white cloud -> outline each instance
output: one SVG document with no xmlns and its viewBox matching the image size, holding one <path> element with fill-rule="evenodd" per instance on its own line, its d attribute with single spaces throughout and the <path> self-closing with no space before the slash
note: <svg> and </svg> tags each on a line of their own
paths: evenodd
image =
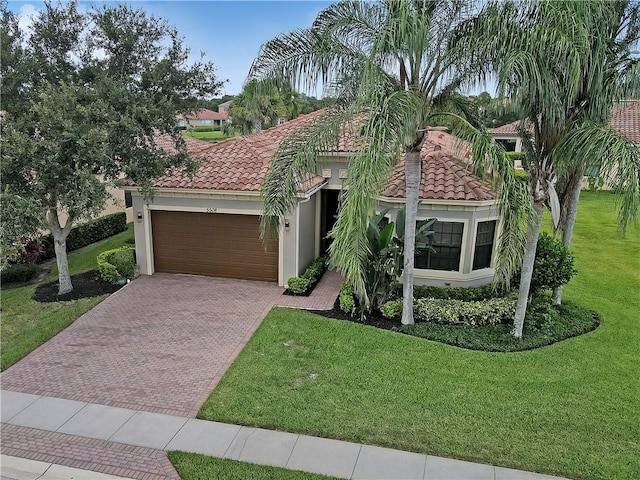
<svg viewBox="0 0 640 480">
<path fill-rule="evenodd" d="M 31 4 L 25 4 L 20 7 L 19 13 L 17 14 L 18 18 L 18 23 L 19 27 L 24 34 L 26 39 L 30 37 L 32 30 L 33 19 L 40 11 L 38 8 Z"/>
</svg>

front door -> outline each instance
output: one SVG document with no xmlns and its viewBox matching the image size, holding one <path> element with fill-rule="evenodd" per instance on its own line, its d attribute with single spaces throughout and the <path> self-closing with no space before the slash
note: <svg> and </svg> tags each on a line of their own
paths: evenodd
<svg viewBox="0 0 640 480">
<path fill-rule="evenodd" d="M 320 242 L 320 254 L 326 253 L 333 239 L 327 238 L 328 233 L 331 231 L 335 224 L 339 207 L 339 200 L 340 190 L 333 190 L 323 189 L 321 192 L 321 207 Z"/>
</svg>

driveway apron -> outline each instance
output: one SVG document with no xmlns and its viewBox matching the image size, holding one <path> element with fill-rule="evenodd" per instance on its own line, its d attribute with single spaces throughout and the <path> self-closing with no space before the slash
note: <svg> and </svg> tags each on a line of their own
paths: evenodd
<svg viewBox="0 0 640 480">
<path fill-rule="evenodd" d="M 158 273 L 150 277 L 140 277 L 81 317 L 76 322 L 2 374 L 2 389 L 173 415 L 194 417 L 202 403 L 258 326 L 270 308 L 280 301 L 282 289 L 273 283 Z"/>
</svg>

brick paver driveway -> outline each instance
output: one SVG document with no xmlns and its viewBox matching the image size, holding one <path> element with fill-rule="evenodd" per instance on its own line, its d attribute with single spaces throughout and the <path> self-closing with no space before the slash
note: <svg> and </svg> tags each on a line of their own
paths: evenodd
<svg viewBox="0 0 640 480">
<path fill-rule="evenodd" d="M 23 392 L 161 413 L 194 417 L 199 407 L 272 306 L 282 298 L 282 288 L 272 283 L 167 274 L 157 274 L 151 277 L 141 277 L 104 301 L 65 330 L 2 374 L 2 388 Z"/>
</svg>

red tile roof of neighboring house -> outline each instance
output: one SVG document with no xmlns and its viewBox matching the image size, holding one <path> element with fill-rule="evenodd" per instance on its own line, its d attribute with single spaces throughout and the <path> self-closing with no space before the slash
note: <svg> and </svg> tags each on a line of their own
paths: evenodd
<svg viewBox="0 0 640 480">
<path fill-rule="evenodd" d="M 430 131 L 421 151 L 422 165 L 422 175 L 419 194 L 419 198 L 424 199 L 477 201 L 494 200 L 496 196 L 491 187 L 490 183 L 477 177 L 472 171 L 471 154 L 469 147 L 452 135 L 437 131 Z M 388 197 L 404 198 L 406 194 L 406 187 L 404 171 L 405 165 L 403 160 L 395 168 L 389 185 L 382 195 Z"/>
<path fill-rule="evenodd" d="M 299 129 L 309 126 L 321 112 L 317 111 L 297 118 L 254 135 L 235 137 L 212 144 L 186 137 L 188 153 L 202 162 L 193 179 L 186 178 L 179 170 L 157 179 L 155 187 L 204 189 L 255 192 L 259 191 L 271 164 L 271 160 L 281 142 Z M 496 199 L 489 183 L 472 174 L 471 153 L 468 147 L 453 136 L 442 132 L 430 132 L 422 150 L 423 168 L 420 198 L 431 199 L 479 201 Z M 354 153 L 362 146 L 362 140 L 358 138 L 358 127 L 344 127 L 339 143 L 335 149 L 329 149 L 335 153 Z M 394 170 L 389 186 L 382 195 L 390 197 L 405 197 L 404 166 L 402 160 Z M 321 184 L 325 180 L 316 175 L 307 181 L 300 189 L 307 191 Z"/>
<path fill-rule="evenodd" d="M 633 101 L 631 102 L 624 102 L 616 105 L 612 108 L 612 112 L 609 124 L 612 128 L 628 138 L 635 143 L 640 144 L 640 101 Z"/>
<path fill-rule="evenodd" d="M 640 101 L 630 101 L 617 104 L 612 107 L 611 116 L 609 123 L 610 127 L 617 131 L 628 138 L 635 143 L 640 143 Z M 518 135 L 517 128 L 519 121 L 516 121 L 496 128 L 489 131 L 493 135 Z"/>
<path fill-rule="evenodd" d="M 193 114 L 183 115 L 181 114 L 176 116 L 177 119 L 198 120 L 227 120 L 229 117 L 229 112 L 226 111 L 222 112 L 217 112 L 207 109 L 200 109 Z"/>
</svg>

